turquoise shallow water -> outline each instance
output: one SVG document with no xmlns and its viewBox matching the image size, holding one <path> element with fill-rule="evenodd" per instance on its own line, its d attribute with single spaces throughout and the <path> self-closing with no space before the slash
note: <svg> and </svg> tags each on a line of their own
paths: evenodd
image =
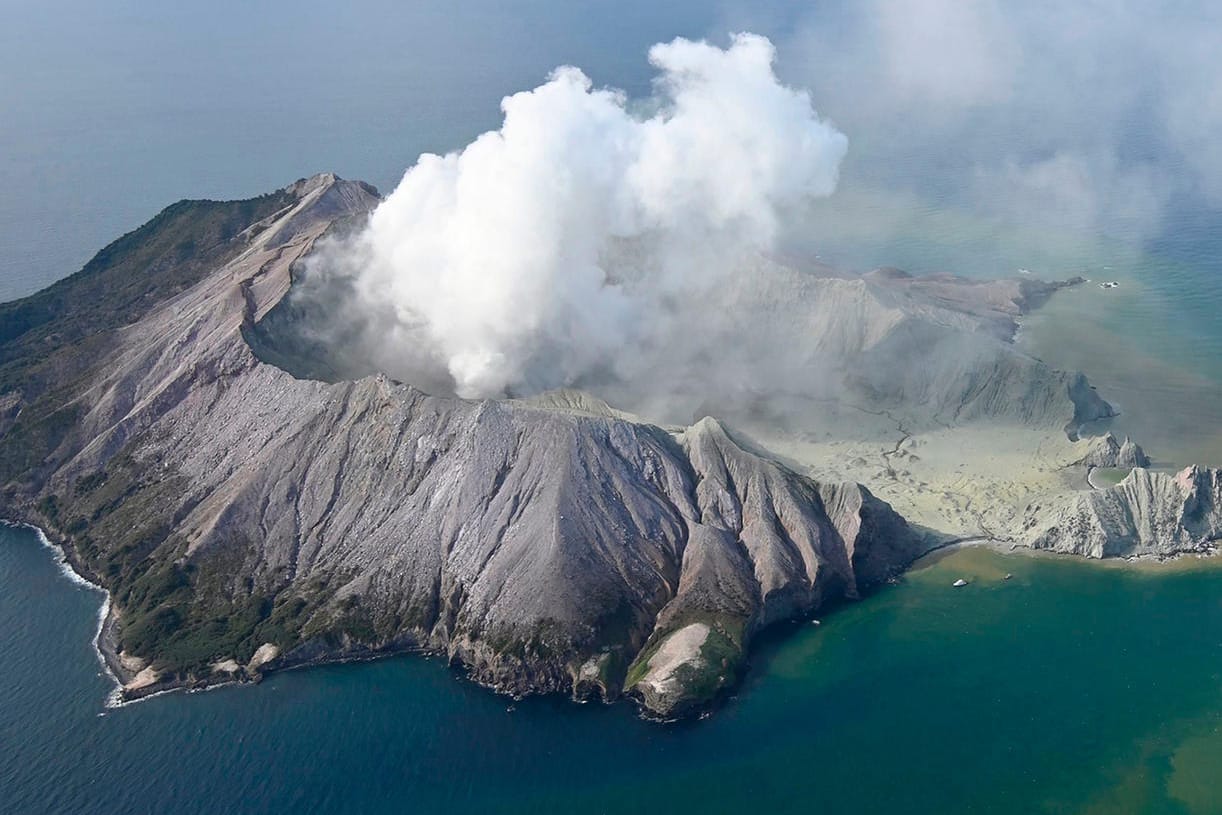
<svg viewBox="0 0 1222 815">
<path fill-rule="evenodd" d="M 163 696 L 112 711 L 102 708 L 109 687 L 90 648 L 100 594 L 70 583 L 31 532 L 0 529 L 0 641 L 6 661 L 0 676 L 0 783 L 6 812 L 222 811 L 451 812 L 794 812 L 859 813 L 1218 812 L 1222 803 L 1222 566 L 1132 569 L 965 549 L 912 573 L 905 582 L 830 614 L 821 626 L 799 625 L 764 642 L 737 697 L 709 719 L 674 727 L 641 722 L 628 704 L 578 706 L 553 697 L 510 703 L 462 680 L 437 660 L 411 657 L 282 673 L 259 685 Z M 959 575 L 974 581 L 964 590 L 949 587 Z"/>
</svg>

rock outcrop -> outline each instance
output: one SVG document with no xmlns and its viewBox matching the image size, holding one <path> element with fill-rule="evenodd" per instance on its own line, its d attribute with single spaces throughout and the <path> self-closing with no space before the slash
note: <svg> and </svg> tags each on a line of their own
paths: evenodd
<svg viewBox="0 0 1222 815">
<path fill-rule="evenodd" d="M 1122 444 L 1116 458 L 1116 466 L 1129 468 L 1140 467 L 1145 468 L 1151 466 L 1151 461 L 1142 448 L 1126 436 L 1125 440 Z"/>
<path fill-rule="evenodd" d="M 705 418 L 679 437 L 695 476 L 693 518 L 686 521 L 689 533 L 680 567 L 678 591 L 659 612 L 657 626 L 629 673 L 628 687 L 641 695 L 650 709 L 668 715 L 683 711 L 724 687 L 734 677 L 750 635 L 763 626 L 809 612 L 829 599 L 858 597 L 861 590 L 897 573 L 896 564 L 907 562 L 926 545 L 891 508 L 857 484 L 818 485 L 742 448 L 717 421 Z"/>
<path fill-rule="evenodd" d="M 1034 548 L 1094 557 L 1167 556 L 1191 552 L 1211 552 L 1222 533 L 1222 471 L 1189 466 L 1175 475 L 1137 468 L 1115 487 L 1073 494 L 1029 522 L 1029 529 L 1023 542 Z"/>
<path fill-rule="evenodd" d="M 1092 445 L 1088 453 L 1079 463 L 1088 467 L 1111 468 L 1122 468 L 1149 467 L 1151 463 L 1143 449 L 1126 436 L 1123 443 L 1119 442 L 1111 432 L 1092 440 Z"/>
<path fill-rule="evenodd" d="M 708 308 L 744 316 L 726 335 L 709 338 L 715 348 L 733 348 L 739 336 L 752 336 L 758 345 L 785 349 L 782 360 L 801 360 L 801 366 L 789 373 L 786 389 L 808 402 L 800 414 L 809 422 L 811 401 L 859 405 L 896 414 L 910 431 L 938 429 L 981 420 L 1064 429 L 1072 438 L 1082 424 L 1113 415 L 1113 408 L 1094 391 L 1080 373 L 1059 371 L 1019 350 L 1011 341 L 1019 316 L 1062 285 L 1023 281 L 975 281 L 949 275 L 914 277 L 891 269 L 860 276 L 819 277 L 789 266 L 761 259 L 730 285 L 709 295 Z M 721 411 L 733 417 L 768 408 L 756 400 L 745 409 L 730 403 Z M 682 375 L 671 377 L 682 385 Z M 790 419 L 782 412 L 777 421 Z"/>
</svg>

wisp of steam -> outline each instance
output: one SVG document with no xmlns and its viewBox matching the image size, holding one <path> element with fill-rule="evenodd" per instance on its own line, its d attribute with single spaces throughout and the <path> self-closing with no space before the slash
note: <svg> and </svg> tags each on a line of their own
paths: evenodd
<svg viewBox="0 0 1222 815">
<path fill-rule="evenodd" d="M 834 190 L 848 139 L 817 114 L 807 92 L 780 84 L 773 70 L 774 48 L 765 37 L 739 33 L 726 48 L 682 39 L 651 47 L 648 58 L 658 72 L 650 98 L 634 101 L 618 90 L 598 87 L 577 67 L 558 67 L 543 85 L 503 99 L 504 124 L 447 156 L 423 154 L 357 235 L 331 244 L 316 259 L 352 280 L 358 304 L 378 316 L 380 357 L 393 359 L 394 373 L 416 383 L 444 382 L 461 397 L 489 397 L 644 376 L 666 355 L 708 351 L 691 337 L 724 323 L 709 294 L 742 285 L 749 259 L 767 255 L 787 214 Z"/>
</svg>

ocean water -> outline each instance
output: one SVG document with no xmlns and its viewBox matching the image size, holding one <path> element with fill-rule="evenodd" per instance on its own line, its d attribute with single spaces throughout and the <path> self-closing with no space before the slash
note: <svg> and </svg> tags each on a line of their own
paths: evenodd
<svg viewBox="0 0 1222 815">
<path fill-rule="evenodd" d="M 437 660 L 411 656 L 277 674 L 259 685 L 166 695 L 112 710 L 102 706 L 111 688 L 90 648 L 101 594 L 70 582 L 31 531 L 0 528 L 0 699 L 0 810 L 16 813 L 285 811 L 507 813 L 763 812 L 888 813 L 1213 813 L 1222 809 L 1222 566 L 1125 568 L 969 548 L 935 560 L 868 599 L 769 638 L 754 657 L 747 680 L 728 705 L 706 720 L 669 727 L 643 722 L 629 704 L 579 706 L 555 697 L 511 702 L 471 685 Z M 949 585 L 960 576 L 973 582 L 961 590 Z"/>
</svg>

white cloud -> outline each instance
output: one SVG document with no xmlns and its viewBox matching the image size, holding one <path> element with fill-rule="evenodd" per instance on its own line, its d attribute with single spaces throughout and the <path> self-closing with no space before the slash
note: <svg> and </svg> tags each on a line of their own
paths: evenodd
<svg viewBox="0 0 1222 815">
<path fill-rule="evenodd" d="M 503 100 L 504 124 L 454 154 L 422 156 L 373 216 L 366 232 L 323 262 L 349 264 L 367 305 L 394 311 L 393 340 L 416 365 L 441 365 L 445 371 L 420 372 L 427 379 L 449 377 L 459 395 L 483 396 L 569 384 L 665 342 L 659 331 L 678 322 L 675 315 L 704 287 L 715 286 L 736 271 L 735 259 L 770 248 L 785 211 L 833 191 L 848 140 L 816 115 L 807 93 L 780 85 L 773 72 L 774 47 L 766 38 L 741 34 L 726 49 L 682 39 L 652 47 L 648 58 L 659 72 L 648 117 L 634 116 L 622 92 L 594 87 L 577 67 L 558 68 L 545 84 Z"/>
<path fill-rule="evenodd" d="M 1004 17 L 995 3 L 958 0 L 886 0 L 873 3 L 869 16 L 876 24 L 875 35 L 879 53 L 891 87 L 914 103 L 961 106 L 1003 101 L 1009 96 L 1018 65 L 1017 43 L 1007 37 Z"/>
</svg>

